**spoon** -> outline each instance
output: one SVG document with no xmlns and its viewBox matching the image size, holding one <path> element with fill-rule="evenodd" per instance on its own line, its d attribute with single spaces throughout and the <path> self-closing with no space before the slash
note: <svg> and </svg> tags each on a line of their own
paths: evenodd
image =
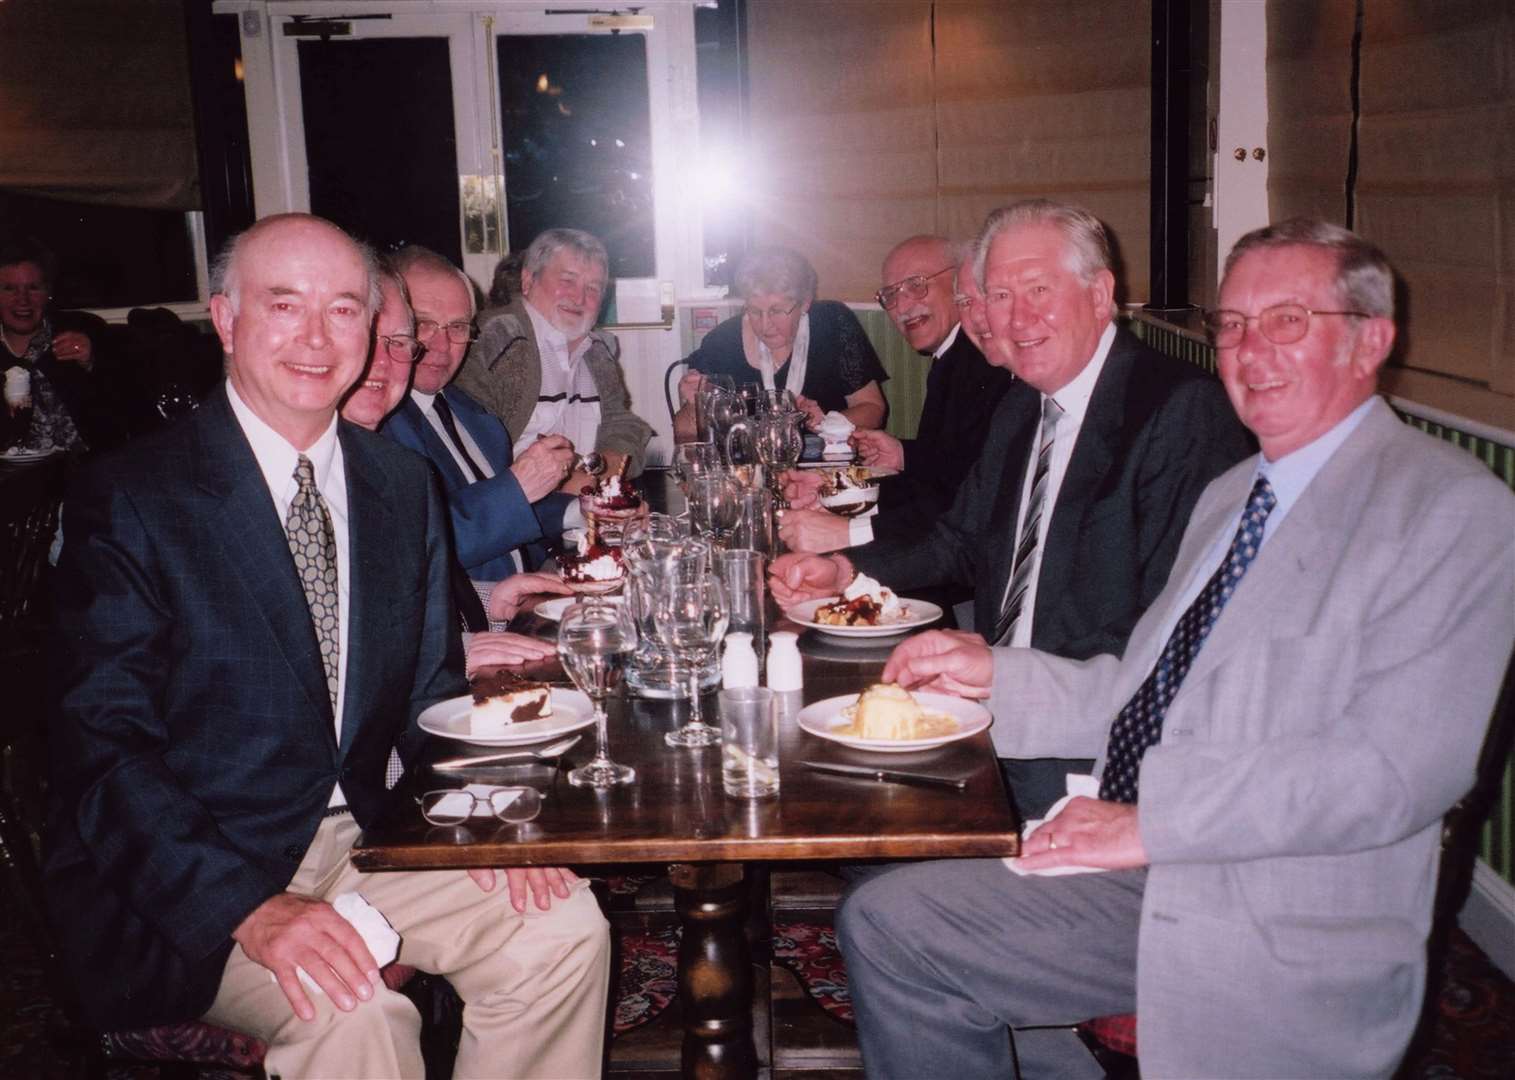
<svg viewBox="0 0 1515 1080">
<path fill-rule="evenodd" d="M 437 770 L 444 770 L 522 758 L 532 758 L 543 760 L 559 757 L 581 739 L 578 734 L 541 748 L 454 759 L 433 763 L 430 767 Z"/>
</svg>

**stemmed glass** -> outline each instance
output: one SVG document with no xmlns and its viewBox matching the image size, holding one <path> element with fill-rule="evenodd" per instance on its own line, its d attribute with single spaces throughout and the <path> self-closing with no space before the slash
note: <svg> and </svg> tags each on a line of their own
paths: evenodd
<svg viewBox="0 0 1515 1080">
<path fill-rule="evenodd" d="M 696 532 L 709 536 L 714 544 L 721 545 L 736 524 L 740 510 L 738 501 L 739 485 L 736 478 L 723 470 L 715 470 L 690 480 L 686 493 L 691 524 Z"/>
<path fill-rule="evenodd" d="M 686 491 L 689 481 L 695 477 L 703 475 L 720 466 L 720 455 L 712 442 L 692 442 L 676 445 L 672 465 L 675 477 L 682 489 Z"/>
<path fill-rule="evenodd" d="M 700 747 L 720 743 L 720 730 L 703 722 L 700 698 L 700 681 L 701 671 L 723 639 L 728 623 L 728 607 L 719 579 L 709 573 L 692 582 L 672 582 L 655 597 L 654 619 L 661 638 L 688 669 L 691 711 L 689 723 L 664 736 L 669 746 Z"/>
<path fill-rule="evenodd" d="M 558 652 L 565 669 L 576 686 L 592 699 L 597 733 L 596 756 L 588 763 L 571 771 L 568 778 L 572 785 L 606 788 L 635 780 L 635 769 L 611 761 L 608 755 L 607 716 L 603 701 L 619 684 L 625 667 L 637 643 L 636 623 L 628 605 L 590 598 L 574 604 L 565 611 L 559 623 Z"/>
<path fill-rule="evenodd" d="M 799 427 L 799 413 L 773 413 L 763 418 L 756 430 L 756 447 L 759 458 L 766 470 L 777 503 L 782 504 L 781 476 L 784 471 L 793 468 L 803 454 L 803 434 Z"/>
</svg>

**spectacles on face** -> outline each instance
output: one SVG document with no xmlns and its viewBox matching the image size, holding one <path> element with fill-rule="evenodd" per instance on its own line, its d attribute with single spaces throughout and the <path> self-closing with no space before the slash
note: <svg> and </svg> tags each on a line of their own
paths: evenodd
<svg viewBox="0 0 1515 1080">
<path fill-rule="evenodd" d="M 423 347 L 416 337 L 402 334 L 386 335 L 380 334 L 378 338 L 390 360 L 404 364 L 413 364 L 422 353 Z"/>
<path fill-rule="evenodd" d="M 766 320 L 779 320 L 789 317 L 800 306 L 798 300 L 786 308 L 777 306 L 771 307 L 765 310 L 748 307 L 743 308 L 743 315 L 754 323 L 760 325 Z"/>
<path fill-rule="evenodd" d="M 1231 348 L 1241 344 L 1247 323 L 1255 320 L 1259 331 L 1267 340 L 1276 345 L 1287 345 L 1301 340 L 1308 333 L 1311 316 L 1342 316 L 1364 318 L 1373 317 L 1364 312 L 1345 310 L 1313 310 L 1297 304 L 1287 303 L 1270 306 L 1254 316 L 1230 310 L 1218 310 L 1207 312 L 1204 322 L 1216 348 Z"/>
<path fill-rule="evenodd" d="M 955 268 L 949 265 L 936 272 L 926 275 L 911 275 L 899 281 L 882 287 L 875 294 L 877 301 L 884 310 L 892 309 L 898 301 L 902 293 L 908 294 L 908 298 L 912 300 L 921 299 L 927 294 L 929 281 Z"/>
<path fill-rule="evenodd" d="M 416 336 L 419 342 L 429 343 L 439 330 L 445 330 L 447 340 L 455 344 L 465 344 L 474 340 L 476 335 L 472 322 L 464 320 L 441 324 L 433 320 L 421 319 L 416 322 Z"/>
</svg>

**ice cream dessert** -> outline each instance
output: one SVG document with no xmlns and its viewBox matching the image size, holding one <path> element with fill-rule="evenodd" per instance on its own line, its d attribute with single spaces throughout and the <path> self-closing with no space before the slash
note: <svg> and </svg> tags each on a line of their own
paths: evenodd
<svg viewBox="0 0 1515 1080">
<path fill-rule="evenodd" d="M 624 475 L 629 459 L 623 458 L 614 473 L 601 476 L 580 491 L 580 508 L 586 520 L 596 531 L 604 543 L 613 546 L 621 544 L 625 522 L 646 512 L 643 500 L 630 479 Z"/>
<path fill-rule="evenodd" d="M 880 493 L 879 487 L 866 467 L 854 465 L 841 469 L 827 470 L 827 475 L 818 492 L 820 505 L 831 512 L 844 517 L 853 517 L 862 515 L 877 505 Z"/>
<path fill-rule="evenodd" d="M 925 711 L 910 692 L 892 683 L 870 685 L 859 697 L 857 704 L 843 711 L 852 723 L 833 729 L 836 733 L 864 739 L 899 740 L 933 738 L 950 734 L 957 730 L 957 721 L 948 715 Z"/>
<path fill-rule="evenodd" d="M 907 616 L 908 609 L 892 591 L 867 575 L 859 574 L 839 598 L 817 608 L 814 615 L 814 621 L 827 625 L 850 626 L 875 626 L 900 620 Z"/>
<path fill-rule="evenodd" d="M 552 714 L 549 688 L 544 684 L 526 680 L 514 672 L 505 671 L 476 677 L 471 681 L 473 702 L 470 714 L 470 733 L 479 736 L 498 736 L 510 725 L 544 718 Z"/>
<path fill-rule="evenodd" d="M 563 580 L 572 588 L 582 592 L 610 592 L 624 581 L 625 571 L 621 548 L 607 545 L 593 528 L 572 533 L 574 549 L 557 554 Z"/>
</svg>

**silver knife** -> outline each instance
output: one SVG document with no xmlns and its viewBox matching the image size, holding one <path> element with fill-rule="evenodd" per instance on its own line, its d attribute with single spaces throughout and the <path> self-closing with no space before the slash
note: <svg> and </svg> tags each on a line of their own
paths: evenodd
<svg viewBox="0 0 1515 1080">
<path fill-rule="evenodd" d="M 801 761 L 798 764 L 816 771 L 855 777 L 871 778 L 877 781 L 945 787 L 960 791 L 966 790 L 968 780 L 929 774 L 852 765 Z"/>
</svg>

